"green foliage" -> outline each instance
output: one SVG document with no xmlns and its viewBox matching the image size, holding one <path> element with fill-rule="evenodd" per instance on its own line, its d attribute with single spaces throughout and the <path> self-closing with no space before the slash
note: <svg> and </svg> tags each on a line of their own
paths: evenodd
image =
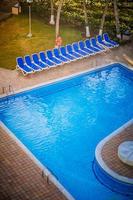
<svg viewBox="0 0 133 200">
<path fill-rule="evenodd" d="M 54 47 L 55 33 L 55 27 L 48 25 L 50 18 L 50 0 L 34 0 L 34 3 L 32 5 L 32 16 L 36 16 L 32 21 L 32 26 L 33 36 L 30 40 L 26 36 L 28 29 L 28 20 L 27 15 L 13 17 L 7 21 L 0 24 L 0 47 L 0 66 L 14 69 L 15 65 L 15 57 L 22 55 L 29 54 Z M 61 14 L 61 26 L 60 31 L 63 38 L 63 44 L 70 43 L 81 39 L 81 32 L 85 31 L 84 27 L 85 23 L 83 7 L 83 0 L 64 0 L 63 8 Z M 88 0 L 87 7 L 87 12 L 91 35 L 98 33 L 101 20 L 105 6 L 106 0 Z M 120 18 L 121 32 L 125 32 L 126 30 L 130 28 L 133 34 L 133 2 L 130 2 L 122 0 L 118 0 L 118 5 Z M 110 0 L 109 7 L 106 18 L 104 28 L 104 32 L 108 31 L 107 32 L 114 37 L 115 35 L 115 18 L 113 10 L 113 5 L 111 0 Z M 28 14 L 28 6 L 25 0 L 21 0 L 22 6 L 22 11 Z M 55 3 L 54 8 L 55 16 L 59 0 L 54 0 Z M 77 27 L 72 29 L 71 26 Z M 6 59 L 6 55 L 8 55 L 8 59 Z"/>
<path fill-rule="evenodd" d="M 61 23 L 64 24 L 69 24 L 77 26 L 82 28 L 85 24 L 83 6 L 83 0 L 64 0 L 65 4 L 64 2 L 63 8 L 61 14 Z M 104 9 L 106 1 L 107 0 L 88 0 L 86 5 L 87 7 L 87 11 L 89 24 L 91 28 L 91 32 L 94 33 L 98 33 L 99 28 L 101 19 Z M 118 0 L 118 5 L 120 17 L 121 32 L 122 31 L 126 30 L 129 26 L 132 30 L 133 28 L 133 11 L 132 6 L 133 8 L 133 2 L 130 2 L 122 0 Z M 34 1 L 33 6 L 32 4 L 32 9 L 34 13 L 46 19 L 48 24 L 50 16 L 50 0 L 40 0 L 38 1 Z M 111 32 L 112 34 L 112 30 L 115 31 L 115 19 L 113 9 L 113 3 L 112 5 L 113 0 L 110 0 L 109 7 L 105 22 L 104 31 L 108 30 L 110 34 Z M 57 5 L 59 0 L 54 0 L 55 4 L 54 7 L 55 11 L 55 15 L 56 15 Z"/>
<path fill-rule="evenodd" d="M 9 69 L 15 69 L 16 59 L 16 57 L 21 56 L 23 56 L 27 54 L 31 54 L 37 52 L 43 51 L 54 48 L 55 44 L 55 27 L 48 25 L 44 22 L 44 20 L 33 18 L 32 19 L 32 32 L 33 36 L 30 40 L 27 36 L 28 30 L 28 19 L 27 15 L 20 15 L 18 16 L 14 16 L 6 21 L 0 23 L 0 67 L 6 68 Z M 61 33 L 63 40 L 63 45 L 74 42 L 75 41 L 81 40 L 81 32 L 78 30 L 69 26 L 63 25 L 61 27 Z"/>
</svg>

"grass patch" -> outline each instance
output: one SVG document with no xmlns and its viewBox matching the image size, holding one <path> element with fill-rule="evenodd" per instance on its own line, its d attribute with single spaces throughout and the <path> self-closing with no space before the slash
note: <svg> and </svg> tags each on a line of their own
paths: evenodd
<svg viewBox="0 0 133 200">
<path fill-rule="evenodd" d="M 1 23 L 0 24 L 0 67 L 10 69 L 15 69 L 16 61 L 16 57 L 21 56 L 23 56 L 27 54 L 31 54 L 35 52 L 44 51 L 48 49 L 52 49 L 54 47 L 55 41 L 55 27 L 45 24 L 45 22 L 41 19 L 37 19 L 33 18 L 32 21 L 32 32 L 33 36 L 31 39 L 27 38 L 28 28 L 28 16 L 24 15 L 20 15 L 18 16 L 14 16 L 8 19 L 8 20 Z M 61 25 L 61 35 L 63 39 L 63 45 L 77 41 L 81 39 L 81 31 L 78 30 L 74 28 L 63 25 L 62 27 Z"/>
</svg>

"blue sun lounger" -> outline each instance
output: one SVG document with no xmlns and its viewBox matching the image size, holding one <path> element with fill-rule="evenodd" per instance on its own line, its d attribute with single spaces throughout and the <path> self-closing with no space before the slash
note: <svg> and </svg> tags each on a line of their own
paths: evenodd
<svg viewBox="0 0 133 200">
<path fill-rule="evenodd" d="M 47 56 L 49 60 L 54 62 L 55 64 L 56 62 L 56 66 L 63 64 L 61 60 L 57 59 L 54 55 L 53 57 L 53 54 L 51 50 L 47 50 L 49 51 L 46 51 Z"/>
<path fill-rule="evenodd" d="M 91 55 L 95 55 L 93 54 L 97 53 L 93 50 L 86 47 L 84 42 L 83 41 L 79 41 L 79 45 L 80 49 Z"/>
<path fill-rule="evenodd" d="M 74 49 L 72 47 L 69 43 L 67 46 L 66 44 L 66 48 L 69 54 L 78 59 L 80 59 L 84 56 L 82 56 L 76 52 L 72 50 Z"/>
<path fill-rule="evenodd" d="M 56 58 L 61 60 L 62 62 L 66 63 L 70 62 L 70 59 L 67 58 L 61 55 L 59 49 L 58 48 L 54 48 L 53 51 L 54 55 Z"/>
<path fill-rule="evenodd" d="M 41 71 L 42 69 L 37 65 L 33 63 L 29 55 L 27 55 L 23 58 L 25 58 L 25 63 L 31 68 L 35 71 Z"/>
<path fill-rule="evenodd" d="M 95 38 L 93 38 L 95 37 L 91 38 L 91 40 L 90 40 L 92 45 L 96 48 L 103 51 L 107 51 L 106 50 L 103 46 L 97 44 L 97 42 Z"/>
<path fill-rule="evenodd" d="M 55 67 L 56 65 L 56 64 L 48 59 L 43 51 L 39 53 L 40 57 L 40 61 L 41 61 L 46 64 L 50 67 Z"/>
<path fill-rule="evenodd" d="M 76 61 L 74 60 L 78 59 L 68 53 L 65 47 L 63 45 L 61 48 L 60 46 L 60 51 L 61 55 L 68 59 L 72 61 Z"/>
<path fill-rule="evenodd" d="M 34 53 L 33 55 L 32 53 L 32 60 L 33 60 L 35 64 L 39 65 L 39 67 L 41 67 L 43 69 L 47 69 L 49 66 L 45 63 L 39 60 L 39 58 L 37 54 L 38 53 Z"/>
<path fill-rule="evenodd" d="M 110 39 L 108 34 L 106 33 L 104 33 L 103 36 L 104 41 L 105 41 L 110 44 L 114 45 L 114 47 L 118 47 L 120 45 L 118 43 Z"/>
<path fill-rule="evenodd" d="M 101 35 L 98 35 L 97 37 L 97 41 L 99 44 L 104 46 L 108 48 L 113 48 L 114 46 L 110 44 L 103 40 Z"/>
<path fill-rule="evenodd" d="M 90 50 L 94 51 L 96 53 L 100 53 L 104 50 L 101 50 L 97 48 L 96 49 L 93 45 L 92 47 L 92 44 L 91 44 L 89 39 L 85 40 L 85 46 Z"/>
<path fill-rule="evenodd" d="M 16 64 L 17 62 L 16 69 L 20 69 L 24 75 L 27 75 L 35 72 L 29 67 L 25 64 L 22 57 L 18 57 L 17 59 L 16 57 Z"/>
<path fill-rule="evenodd" d="M 76 42 L 72 44 L 74 51 L 78 53 L 82 56 L 84 57 L 88 57 L 90 55 L 88 53 L 80 49 L 78 43 Z"/>
</svg>

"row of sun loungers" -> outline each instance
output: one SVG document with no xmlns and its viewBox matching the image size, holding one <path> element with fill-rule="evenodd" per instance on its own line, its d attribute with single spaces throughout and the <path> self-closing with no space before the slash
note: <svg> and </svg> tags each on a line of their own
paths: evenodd
<svg viewBox="0 0 133 200">
<path fill-rule="evenodd" d="M 16 68 L 21 70 L 24 75 L 29 74 L 47 69 L 53 67 L 54 67 L 80 59 L 106 51 L 108 49 L 113 48 L 118 46 L 120 45 L 116 42 L 110 39 L 107 33 L 104 33 L 103 36 L 99 35 L 95 38 L 88 39 L 84 41 L 74 42 L 76 43 L 65 45 L 67 46 L 62 46 L 59 48 L 55 48 L 52 50 L 48 50 L 45 52 L 35 53 L 30 56 L 28 55 L 25 56 L 24 59 L 22 57 L 18 57 L 16 60 L 17 64 Z"/>
</svg>

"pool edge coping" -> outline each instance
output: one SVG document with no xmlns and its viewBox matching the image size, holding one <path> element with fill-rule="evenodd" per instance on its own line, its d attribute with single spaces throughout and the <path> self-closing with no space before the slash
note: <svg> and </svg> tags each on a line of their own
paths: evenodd
<svg viewBox="0 0 133 200">
<path fill-rule="evenodd" d="M 49 81 L 44 82 L 31 86 L 26 87 L 18 90 L 15 90 L 13 93 L 3 94 L 0 95 L 0 99 L 2 98 L 11 96 L 17 94 L 30 90 L 43 86 L 47 86 L 51 84 L 57 83 L 63 80 L 65 80 L 69 78 L 71 78 L 75 76 L 82 75 L 88 72 L 89 72 L 102 68 L 109 66 L 107 65 L 117 64 L 118 64 L 118 63 L 122 65 L 126 68 L 132 71 L 133 71 L 133 68 L 129 66 L 128 67 L 125 63 L 119 62 L 112 62 L 110 63 L 101 65 L 94 67 L 91 68 L 86 70 L 71 74 L 71 75 L 64 76 L 60 78 L 53 79 Z"/>
<path fill-rule="evenodd" d="M 4 131 L 8 133 L 9 136 L 15 140 L 15 141 L 22 149 L 33 161 L 35 163 L 36 163 L 39 168 L 44 172 L 46 176 L 48 176 L 50 180 L 64 195 L 68 200 L 75 200 L 75 199 L 65 188 L 58 180 L 50 171 L 45 165 L 41 164 L 41 163 L 27 147 L 17 138 L 13 132 L 9 130 L 7 126 L 1 121 L 0 120 L 0 125 Z M 116 64 L 120 64 L 124 66 L 126 68 L 132 71 L 133 71 L 133 68 L 129 66 L 124 63 L 120 62 L 112 62 L 110 63 L 101 65 L 94 67 L 91 68 L 86 70 L 71 74 L 71 75 L 64 76 L 60 78 L 50 80 L 50 81 L 39 83 L 41 84 L 35 84 L 37 85 L 27 87 L 19 90 L 16 90 L 13 94 L 9 93 L 8 95 L 0 95 L 0 99 L 6 97 L 21 93 L 26 91 L 30 90 L 43 86 L 47 86 L 51 84 L 57 83 L 63 80 L 65 80 L 69 78 L 75 77 L 76 76 L 85 74 L 85 73 L 100 69 L 101 68 L 107 67 L 109 65 Z M 124 125 L 122 127 L 126 125 L 124 123 Z M 112 135 L 111 133 L 109 136 Z M 104 137 L 103 141 L 105 139 Z"/>
<path fill-rule="evenodd" d="M 130 120 L 121 126 L 121 127 L 117 129 L 107 136 L 102 140 L 100 141 L 96 147 L 95 152 L 95 156 L 96 160 L 102 169 L 108 174 L 114 178 L 125 183 L 132 184 L 133 184 L 133 178 L 128 178 L 124 176 L 120 175 L 112 170 L 113 169 L 110 169 L 104 161 L 102 157 L 101 150 L 102 152 L 102 149 L 106 142 L 107 142 L 113 137 L 118 134 L 119 134 L 129 126 L 133 123 L 133 119 Z"/>
<path fill-rule="evenodd" d="M 58 180 L 47 167 L 40 162 L 28 148 L 15 136 L 13 132 L 9 130 L 7 126 L 1 121 L 0 122 L 0 127 L 14 140 L 17 144 L 30 158 L 42 171 L 48 178 L 59 190 L 68 200 L 75 200 L 75 199 L 67 190 Z"/>
</svg>

